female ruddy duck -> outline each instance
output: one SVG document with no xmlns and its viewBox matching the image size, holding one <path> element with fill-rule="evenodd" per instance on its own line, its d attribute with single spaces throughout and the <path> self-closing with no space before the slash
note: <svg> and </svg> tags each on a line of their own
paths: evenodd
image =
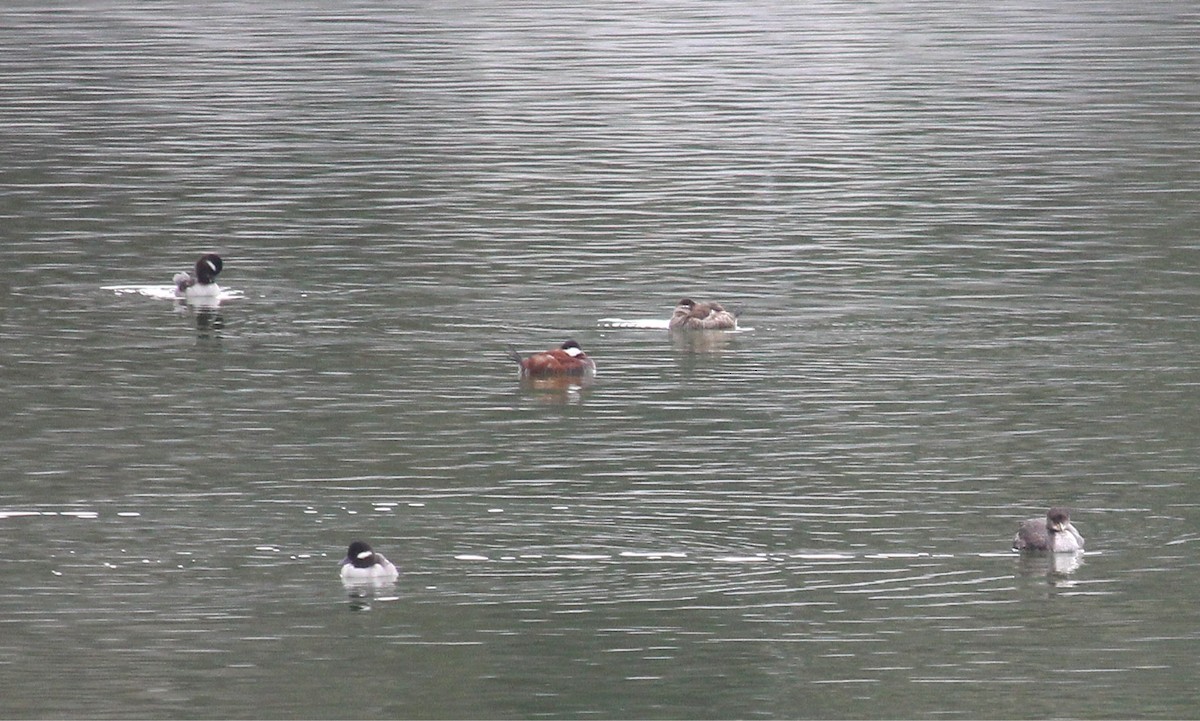
<svg viewBox="0 0 1200 721">
<path fill-rule="evenodd" d="M 536 353 L 524 358 L 515 350 L 510 349 L 509 355 L 519 366 L 519 375 L 524 378 L 538 378 L 593 375 L 596 371 L 595 362 L 583 351 L 578 342 L 573 339 L 567 339 L 560 347 L 543 352 Z"/>
<path fill-rule="evenodd" d="M 713 302 L 698 303 L 688 298 L 684 298 L 678 303 L 668 324 L 668 328 L 672 330 L 689 330 L 702 329 L 729 330 L 737 328 L 737 314 L 725 310 L 719 303 Z"/>
<path fill-rule="evenodd" d="M 346 581 L 384 580 L 394 580 L 399 575 L 393 563 L 381 554 L 373 551 L 369 544 L 363 541 L 355 541 L 350 544 L 346 557 L 341 560 L 341 578 Z"/>
<path fill-rule="evenodd" d="M 1058 553 L 1067 553 L 1081 551 L 1084 546 L 1084 539 L 1070 522 L 1068 509 L 1059 507 L 1050 508 L 1045 517 L 1028 520 L 1021 523 L 1014 538 L 1012 547 L 1014 551 L 1048 551 Z"/>
<path fill-rule="evenodd" d="M 208 301 L 217 299 L 220 293 L 220 288 L 215 282 L 216 276 L 221 272 L 223 265 L 221 258 L 215 253 L 202 255 L 196 263 L 194 272 L 182 272 L 175 274 L 173 279 L 177 296 L 191 301 L 196 300 Z"/>
</svg>

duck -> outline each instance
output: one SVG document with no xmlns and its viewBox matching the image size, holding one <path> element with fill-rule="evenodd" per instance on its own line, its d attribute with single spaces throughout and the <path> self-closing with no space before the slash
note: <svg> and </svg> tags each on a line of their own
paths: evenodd
<svg viewBox="0 0 1200 721">
<path fill-rule="evenodd" d="M 1057 553 L 1069 553 L 1082 551 L 1084 547 L 1084 539 L 1070 521 L 1069 510 L 1061 507 L 1051 507 L 1044 518 L 1035 518 L 1021 522 L 1013 540 L 1012 549 L 1016 551 L 1047 551 Z"/>
<path fill-rule="evenodd" d="M 522 378 L 540 378 L 562 376 L 578 376 L 591 375 L 596 372 L 596 364 L 583 350 L 575 339 L 567 339 L 558 348 L 536 353 L 524 358 L 515 350 L 510 348 L 508 356 L 518 364 L 519 374 Z"/>
<path fill-rule="evenodd" d="M 689 298 L 684 298 L 679 301 L 668 323 L 668 328 L 672 330 L 692 330 L 699 329 L 732 330 L 737 328 L 737 313 L 728 311 L 718 302 L 706 302 L 698 303 Z"/>
<path fill-rule="evenodd" d="M 344 581 L 358 581 L 377 580 L 384 581 L 393 580 L 398 577 L 398 572 L 394 564 L 387 559 L 383 554 L 375 552 L 367 542 L 360 540 L 356 540 L 349 545 L 346 556 L 342 559 L 340 575 Z"/>
<path fill-rule="evenodd" d="M 201 256 L 196 262 L 194 272 L 184 272 L 176 273 L 173 280 L 177 297 L 191 301 L 216 301 L 221 291 L 215 280 L 216 276 L 221 272 L 223 265 L 222 259 L 216 253 L 208 253 Z"/>
</svg>

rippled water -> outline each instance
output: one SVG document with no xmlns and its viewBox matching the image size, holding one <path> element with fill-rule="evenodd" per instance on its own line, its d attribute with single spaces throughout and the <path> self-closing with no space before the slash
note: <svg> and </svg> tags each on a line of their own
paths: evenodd
<svg viewBox="0 0 1200 721">
<path fill-rule="evenodd" d="M 19 1 L 0 8 L 0 264 L 0 451 L 0 717 L 918 717 L 1181 717 L 1195 714 L 1200 450 L 1196 448 L 1200 286 L 1197 11 L 1191 3 L 770 3 L 326 3 L 145 3 L 79 0 L 49 8 Z M 600 367 L 594 384 L 565 388 L 522 387 L 505 352 L 549 348 L 575 336 Z M 1007 550 L 1017 521 L 1068 504 L 1090 551 L 1081 559 L 1014 558 Z M 222 253 L 227 298 L 218 311 L 181 307 L 158 291 L 205 250 Z M 685 294 L 741 309 L 741 333 L 671 336 L 658 325 Z M 402 567 L 395 587 L 344 589 L 335 564 L 360 535 Z"/>
</svg>

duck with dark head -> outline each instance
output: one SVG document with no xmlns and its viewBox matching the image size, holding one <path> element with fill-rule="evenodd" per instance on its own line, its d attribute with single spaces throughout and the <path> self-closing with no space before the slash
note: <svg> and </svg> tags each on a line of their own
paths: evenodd
<svg viewBox="0 0 1200 721">
<path fill-rule="evenodd" d="M 360 540 L 356 540 L 349 545 L 346 555 L 340 563 L 341 569 L 340 574 L 343 580 L 348 581 L 379 580 L 393 580 L 399 575 L 395 565 L 382 554 L 373 550 L 367 542 Z"/>
<path fill-rule="evenodd" d="M 176 273 L 173 280 L 177 297 L 192 302 L 215 302 L 220 294 L 220 289 L 215 280 L 222 270 L 223 262 L 219 255 L 212 253 L 208 253 L 201 256 L 195 265 L 194 272 L 184 272 Z"/>
<path fill-rule="evenodd" d="M 737 313 L 728 311 L 718 302 L 702 302 L 698 303 L 689 298 L 684 298 L 679 301 L 668 323 L 668 328 L 672 330 L 732 330 L 737 328 Z"/>
<path fill-rule="evenodd" d="M 1071 522 L 1068 509 L 1060 507 L 1051 507 L 1045 516 L 1024 521 L 1020 524 L 1012 545 L 1013 550 L 1021 552 L 1038 551 L 1045 551 L 1057 553 L 1069 553 L 1084 550 L 1084 539 Z"/>
<path fill-rule="evenodd" d="M 517 363 L 519 375 L 523 378 L 545 378 L 595 375 L 597 365 L 583 350 L 578 342 L 573 339 L 568 339 L 558 347 L 523 357 L 514 349 L 509 349 L 509 357 Z"/>
</svg>

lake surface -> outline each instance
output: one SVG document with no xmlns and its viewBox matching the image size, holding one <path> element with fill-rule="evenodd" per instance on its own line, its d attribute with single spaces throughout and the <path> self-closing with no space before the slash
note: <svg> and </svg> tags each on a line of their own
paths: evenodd
<svg viewBox="0 0 1200 721">
<path fill-rule="evenodd" d="M 627 3 L 133 2 L 14 2 L 0 8 L 0 454 L 0 716 L 122 718 L 883 718 L 1195 717 L 1200 673 L 1200 443 L 1200 15 L 1194 3 L 694 2 Z M 567 388 L 523 387 L 505 353 L 553 347 L 574 336 L 599 365 L 594 384 Z M 1018 521 L 1067 504 L 1089 550 L 1081 559 L 1018 558 L 1007 550 Z M 213 312 L 149 293 L 207 250 L 221 253 L 229 299 Z M 674 336 L 658 327 L 683 295 L 740 308 L 742 332 Z M 402 568 L 394 587 L 344 588 L 336 566 L 350 540 L 362 537 Z"/>
</svg>

